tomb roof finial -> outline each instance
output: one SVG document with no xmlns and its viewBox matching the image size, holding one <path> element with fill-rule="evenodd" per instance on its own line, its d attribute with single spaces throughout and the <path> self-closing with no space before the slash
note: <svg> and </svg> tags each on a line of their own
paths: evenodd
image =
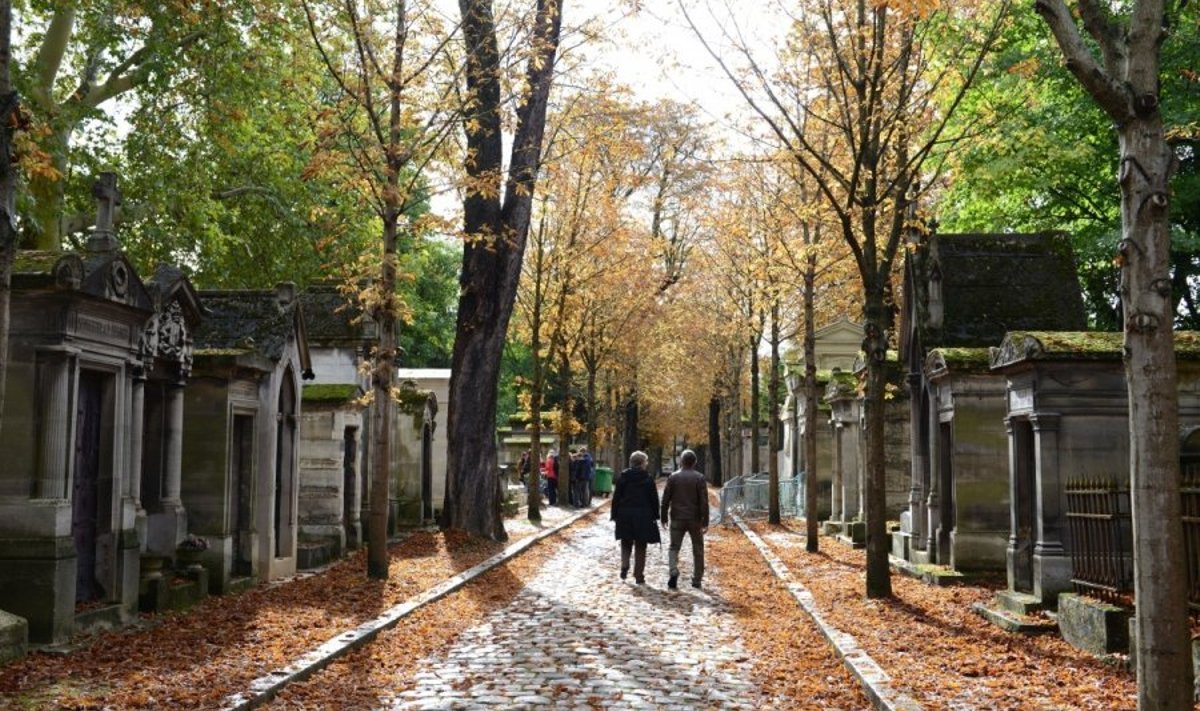
<svg viewBox="0 0 1200 711">
<path fill-rule="evenodd" d="M 120 205 L 122 196 L 116 185 L 118 176 L 112 172 L 102 172 L 92 187 L 92 194 L 97 200 L 97 211 L 96 222 L 87 244 L 88 251 L 95 253 L 111 252 L 120 248 L 114 232 L 114 222 L 116 206 Z"/>
</svg>

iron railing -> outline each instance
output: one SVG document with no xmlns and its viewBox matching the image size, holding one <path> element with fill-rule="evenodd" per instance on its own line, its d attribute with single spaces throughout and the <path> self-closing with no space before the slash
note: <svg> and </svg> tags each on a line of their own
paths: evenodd
<svg viewBox="0 0 1200 711">
<path fill-rule="evenodd" d="M 1200 464 L 1190 462 L 1182 467 L 1181 496 L 1183 529 L 1187 576 L 1189 606 L 1194 610 L 1200 610 Z"/>
<path fill-rule="evenodd" d="M 757 518 L 766 517 L 769 512 L 769 473 L 758 473 L 735 477 L 724 483 L 720 492 L 720 504 L 719 519 L 713 523 L 729 523 L 731 513 L 746 518 Z M 779 484 L 780 516 L 793 517 L 803 515 L 804 474 L 791 478 L 780 478 Z"/>
<path fill-rule="evenodd" d="M 1128 487 L 1111 480 L 1081 480 L 1069 482 L 1066 488 L 1066 514 L 1069 538 L 1069 548 L 1073 569 L 1072 581 L 1077 591 L 1110 600 L 1133 590 L 1132 534 L 1129 492 Z"/>
</svg>

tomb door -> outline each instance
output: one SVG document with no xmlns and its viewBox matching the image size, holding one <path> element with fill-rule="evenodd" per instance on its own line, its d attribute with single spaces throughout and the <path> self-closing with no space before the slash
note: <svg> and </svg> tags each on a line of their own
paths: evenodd
<svg viewBox="0 0 1200 711">
<path fill-rule="evenodd" d="M 292 553 L 292 497 L 294 490 L 294 455 L 296 418 L 295 409 L 296 402 L 292 369 L 288 368 L 284 374 L 280 390 L 276 434 L 276 452 L 274 490 L 274 554 L 276 558 L 290 557 Z"/>
<path fill-rule="evenodd" d="M 1012 421 L 1012 483 L 1013 487 L 1012 512 L 1012 530 L 1010 534 L 1010 579 L 1014 591 L 1033 593 L 1033 557 L 1036 516 L 1036 462 L 1032 424 L 1026 418 Z"/>
<path fill-rule="evenodd" d="M 938 447 L 938 470 L 939 506 L 938 513 L 937 550 L 938 562 L 948 566 L 951 562 L 950 538 L 955 525 L 955 512 L 952 425 L 950 422 L 940 422 L 939 426 Z"/>
<path fill-rule="evenodd" d="M 232 498 L 229 509 L 232 514 L 233 557 L 232 568 L 233 575 L 244 576 L 252 575 L 253 524 L 254 482 L 253 459 L 254 416 L 250 415 L 234 415 L 231 451 L 231 463 L 230 470 L 232 479 L 230 490 Z"/>
<path fill-rule="evenodd" d="M 432 436 L 432 424 L 427 421 L 422 427 L 421 459 L 422 520 L 433 520 L 433 509 Z"/>
<path fill-rule="evenodd" d="M 358 427 L 346 427 L 344 431 L 343 454 L 343 485 L 342 489 L 343 503 L 343 527 L 347 541 L 354 540 L 356 528 L 354 524 L 359 519 L 356 515 L 357 505 L 358 482 L 359 478 L 357 465 L 358 457 Z"/>
<path fill-rule="evenodd" d="M 84 371 L 79 379 L 76 418 L 74 477 L 72 487 L 72 536 L 77 556 L 76 567 L 76 602 L 81 603 L 101 599 L 104 595 L 103 587 L 97 579 L 97 546 L 99 537 L 100 499 L 100 481 L 102 461 L 102 423 L 104 404 L 104 380 L 102 375 Z"/>
</svg>

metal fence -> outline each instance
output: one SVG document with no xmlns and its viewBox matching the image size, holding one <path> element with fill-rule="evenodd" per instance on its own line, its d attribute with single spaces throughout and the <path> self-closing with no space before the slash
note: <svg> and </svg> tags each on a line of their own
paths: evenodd
<svg viewBox="0 0 1200 711">
<path fill-rule="evenodd" d="M 725 482 L 720 492 L 720 510 L 718 519 L 715 523 L 730 522 L 729 515 L 734 514 L 749 519 L 766 517 L 769 512 L 769 473 L 758 473 L 739 476 Z M 795 517 L 803 513 L 804 474 L 791 478 L 780 478 L 779 484 L 780 516 Z"/>
<path fill-rule="evenodd" d="M 1182 469 L 1181 496 L 1188 589 L 1188 604 L 1195 610 L 1200 610 L 1200 464 L 1188 463 Z"/>
<path fill-rule="evenodd" d="M 1110 599 L 1133 590 L 1133 577 L 1132 533 L 1129 492 L 1128 487 L 1109 480 L 1083 480 L 1069 483 L 1066 488 L 1066 514 L 1070 539 L 1069 549 L 1073 568 L 1073 583 L 1077 591 Z"/>
</svg>

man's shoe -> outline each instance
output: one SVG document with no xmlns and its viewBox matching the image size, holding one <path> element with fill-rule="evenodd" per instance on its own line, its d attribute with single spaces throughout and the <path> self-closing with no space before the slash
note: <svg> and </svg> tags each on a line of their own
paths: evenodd
<svg viewBox="0 0 1200 711">
<path fill-rule="evenodd" d="M 700 581 L 695 581 L 694 579 L 691 584 L 693 588 L 700 589 L 701 585 Z"/>
<path fill-rule="evenodd" d="M 645 579 L 643 578 L 639 578 L 635 581 L 637 585 L 644 585 L 645 583 Z"/>
<path fill-rule="evenodd" d="M 620 579 L 625 580 L 627 577 L 628 572 L 628 568 L 622 568 L 620 571 Z"/>
<path fill-rule="evenodd" d="M 670 575 L 667 585 L 668 589 L 675 590 L 677 589 L 677 583 L 678 575 Z"/>
</svg>

